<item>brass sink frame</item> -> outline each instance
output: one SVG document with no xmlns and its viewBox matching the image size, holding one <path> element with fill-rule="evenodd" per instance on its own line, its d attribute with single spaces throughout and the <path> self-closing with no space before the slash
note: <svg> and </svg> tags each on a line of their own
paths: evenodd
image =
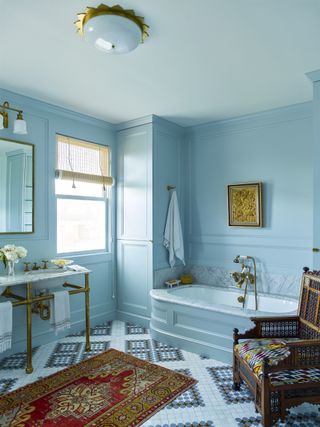
<svg viewBox="0 0 320 427">
<path fill-rule="evenodd" d="M 13 293 L 10 286 L 7 286 L 1 296 L 13 299 L 17 301 L 12 302 L 13 307 L 26 305 L 27 335 L 27 352 L 26 373 L 30 375 L 33 371 L 32 360 L 32 323 L 33 305 L 40 302 L 52 300 L 55 296 L 52 294 L 32 297 L 32 282 L 26 282 L 26 296 L 24 297 Z M 85 273 L 85 286 L 76 285 L 66 282 L 61 286 L 73 289 L 68 291 L 70 296 L 82 293 L 85 293 L 85 312 L 86 334 L 86 342 L 85 351 L 90 351 L 91 347 L 90 342 L 90 296 L 89 273 Z"/>
</svg>

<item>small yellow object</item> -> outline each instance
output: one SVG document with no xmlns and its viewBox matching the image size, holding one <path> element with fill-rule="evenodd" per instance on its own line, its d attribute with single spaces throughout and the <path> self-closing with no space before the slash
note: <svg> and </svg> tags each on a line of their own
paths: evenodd
<svg viewBox="0 0 320 427">
<path fill-rule="evenodd" d="M 50 262 L 54 264 L 60 268 L 62 268 L 66 266 L 67 265 L 71 264 L 73 262 L 72 260 L 62 259 L 54 259 L 50 261 Z"/>
<path fill-rule="evenodd" d="M 193 283 L 193 279 L 192 275 L 182 275 L 181 278 L 181 283 L 184 284 L 191 284 Z"/>
</svg>

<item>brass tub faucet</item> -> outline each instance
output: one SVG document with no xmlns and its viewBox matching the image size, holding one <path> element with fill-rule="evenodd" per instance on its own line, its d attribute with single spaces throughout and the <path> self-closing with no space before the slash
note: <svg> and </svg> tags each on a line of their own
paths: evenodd
<svg viewBox="0 0 320 427">
<path fill-rule="evenodd" d="M 250 256 L 245 256 L 237 255 L 233 261 L 235 263 L 241 263 L 241 272 L 231 272 L 230 274 L 232 278 L 235 282 L 237 287 L 240 288 L 245 284 L 244 295 L 239 297 L 238 300 L 242 305 L 243 309 L 244 308 L 246 300 L 248 288 L 249 283 L 253 287 L 255 298 L 255 310 L 259 309 L 258 308 L 257 294 L 256 283 L 256 263 L 254 257 Z M 250 261 L 251 265 L 247 265 L 246 261 Z M 252 265 L 253 267 L 253 273 L 251 273 Z"/>
</svg>

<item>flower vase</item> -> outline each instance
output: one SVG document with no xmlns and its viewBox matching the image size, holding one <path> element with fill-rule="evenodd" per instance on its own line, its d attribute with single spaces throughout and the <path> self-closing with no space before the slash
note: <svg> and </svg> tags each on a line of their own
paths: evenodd
<svg viewBox="0 0 320 427">
<path fill-rule="evenodd" d="M 14 277 L 15 273 L 15 262 L 10 260 L 10 262 L 8 259 L 7 263 L 8 271 L 8 277 Z"/>
</svg>

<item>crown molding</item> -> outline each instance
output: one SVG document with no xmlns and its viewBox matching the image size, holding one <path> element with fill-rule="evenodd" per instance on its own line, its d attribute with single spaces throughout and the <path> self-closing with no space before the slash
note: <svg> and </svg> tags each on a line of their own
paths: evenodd
<svg viewBox="0 0 320 427">
<path fill-rule="evenodd" d="M 274 125 L 285 122 L 299 120 L 308 119 L 312 117 L 312 101 L 308 102 L 302 103 L 260 112 L 234 118 L 192 126 L 187 129 L 187 134 L 190 136 L 220 135 L 232 132 L 241 132 L 246 130 Z"/>
<path fill-rule="evenodd" d="M 131 128 L 143 125 L 152 124 L 156 125 L 167 130 L 178 133 L 182 135 L 185 133 L 186 129 L 173 122 L 153 114 L 146 116 L 128 121 L 121 123 L 115 125 L 115 130 L 119 132 L 120 131 Z"/>
<path fill-rule="evenodd" d="M 0 88 L 0 94 L 1 98 L 9 99 L 9 102 L 13 104 L 17 104 L 27 115 L 30 110 L 41 116 L 45 113 L 52 114 L 74 120 L 81 121 L 82 123 L 86 123 L 90 125 L 96 126 L 113 131 L 114 131 L 114 125 L 110 123 L 75 111 L 62 107 L 39 100 L 38 99 L 23 95 L 10 91 L 6 89 Z"/>
<path fill-rule="evenodd" d="M 307 78 L 308 78 L 314 83 L 318 81 L 320 81 L 320 70 L 316 70 L 306 73 Z"/>
</svg>

